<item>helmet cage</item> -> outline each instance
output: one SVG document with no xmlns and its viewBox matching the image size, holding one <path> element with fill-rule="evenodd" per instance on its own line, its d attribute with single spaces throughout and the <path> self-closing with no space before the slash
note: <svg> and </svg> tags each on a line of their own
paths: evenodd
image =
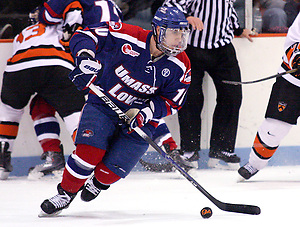
<svg viewBox="0 0 300 227">
<path fill-rule="evenodd" d="M 169 56 L 175 56 L 180 53 L 184 51 L 187 47 L 188 38 L 189 34 L 189 29 L 187 28 L 169 28 L 162 26 L 164 27 L 160 27 L 160 30 L 157 41 L 157 47 L 164 53 Z"/>
<path fill-rule="evenodd" d="M 186 49 L 189 34 L 188 23 L 184 15 L 180 10 L 175 7 L 160 7 L 157 11 L 153 19 L 152 23 L 152 27 L 153 33 L 157 48 L 164 53 L 169 56 L 175 56 L 182 52 Z M 158 29 L 159 26 L 159 31 Z"/>
</svg>

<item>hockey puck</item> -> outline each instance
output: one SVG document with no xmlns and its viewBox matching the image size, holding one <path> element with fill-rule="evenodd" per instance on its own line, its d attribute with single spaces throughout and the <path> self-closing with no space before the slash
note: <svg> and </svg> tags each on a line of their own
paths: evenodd
<svg viewBox="0 0 300 227">
<path fill-rule="evenodd" d="M 204 207 L 201 211 L 200 213 L 203 218 L 206 219 L 210 218 L 212 215 L 212 209 L 208 207 Z"/>
</svg>

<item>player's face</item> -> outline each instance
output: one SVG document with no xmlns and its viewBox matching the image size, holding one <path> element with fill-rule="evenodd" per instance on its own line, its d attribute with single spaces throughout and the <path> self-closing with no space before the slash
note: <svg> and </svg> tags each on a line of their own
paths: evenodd
<svg viewBox="0 0 300 227">
<path fill-rule="evenodd" d="M 163 29 L 163 28 L 160 30 L 161 34 L 160 33 L 161 41 L 161 45 L 165 47 L 164 48 L 174 55 L 175 55 L 185 50 L 187 46 L 187 42 L 189 34 L 189 30 L 187 29 L 177 29 L 171 28 Z"/>
<path fill-rule="evenodd" d="M 186 35 L 185 30 L 177 29 L 170 29 L 170 28 L 166 30 L 165 39 L 165 45 L 166 45 L 171 48 L 174 47 L 182 48 L 184 45 L 186 40 Z"/>
</svg>

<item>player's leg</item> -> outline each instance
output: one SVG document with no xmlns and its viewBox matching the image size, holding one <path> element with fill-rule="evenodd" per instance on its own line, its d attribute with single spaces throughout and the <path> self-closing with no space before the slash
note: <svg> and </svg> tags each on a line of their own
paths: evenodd
<svg viewBox="0 0 300 227">
<path fill-rule="evenodd" d="M 29 70 L 25 70 L 20 72 L 14 72 L 10 73 L 4 72 L 3 79 L 1 94 L 0 113 L 0 179 L 7 179 L 10 173 L 13 169 L 11 163 L 11 154 L 13 150 L 13 146 L 18 133 L 19 125 L 22 116 L 24 112 L 24 108 L 27 104 L 30 98 L 31 94 L 30 87 L 30 83 L 27 79 L 27 75 L 32 72 Z"/>
<path fill-rule="evenodd" d="M 76 144 L 76 149 L 69 157 L 65 167 L 62 180 L 58 187 L 58 195 L 44 201 L 41 206 L 42 209 L 45 214 L 50 215 L 54 214 L 68 207 L 78 192 L 94 170 L 97 164 L 100 163 L 109 145 L 109 139 L 113 136 L 119 121 L 117 115 L 113 120 L 97 108 L 87 104 L 84 108 L 76 136 L 75 142 Z"/>
<path fill-rule="evenodd" d="M 30 104 L 30 113 L 31 117 L 34 122 L 34 129 L 37 136 L 39 142 L 43 150 L 43 154 L 41 155 L 41 159 L 45 161 L 43 163 L 30 168 L 29 173 L 29 178 L 38 178 L 48 174 L 50 174 L 54 171 L 60 171 L 64 169 L 65 163 L 63 148 L 61 142 L 59 138 L 60 132 L 60 128 L 59 123 L 55 115 L 55 109 L 40 96 L 36 95 L 32 100 Z"/>
<path fill-rule="evenodd" d="M 249 179 L 250 178 L 266 166 L 271 158 L 278 148 L 281 141 L 288 133 L 291 129 L 292 125 L 279 120 L 274 119 L 270 118 L 266 118 L 259 129 L 255 138 L 249 157 L 249 161 L 243 166 L 238 170 L 239 174 L 245 179 Z"/>
<path fill-rule="evenodd" d="M 96 198 L 102 190 L 108 189 L 110 185 L 122 178 L 125 178 L 131 171 L 143 155 L 147 150 L 150 145 L 135 132 L 128 134 L 128 126 L 124 125 L 111 141 L 109 149 L 103 158 L 103 161 L 98 164 L 95 169 L 94 174 L 92 178 L 88 180 L 83 189 L 81 195 L 81 199 L 84 201 L 90 201 Z M 143 130 L 147 130 L 145 126 Z"/>
<path fill-rule="evenodd" d="M 19 125 L 19 123 L 24 112 L 24 109 L 20 109 L 20 110 L 12 108 L 11 106 L 4 104 L 1 101 L 0 106 L 0 180 L 4 180 L 8 178 L 10 172 L 12 172 L 13 168 L 11 162 L 11 154 L 13 150 L 13 146 L 18 133 Z"/>
<path fill-rule="evenodd" d="M 249 179 L 260 170 L 266 166 L 280 144 L 281 140 L 287 135 L 293 125 L 297 125 L 297 121 L 300 111 L 300 105 L 299 101 L 300 95 L 300 88 L 290 83 L 283 78 L 278 78 L 274 85 L 273 85 L 264 121 L 258 130 L 250 154 L 248 163 L 239 169 L 239 174 L 245 179 Z"/>
</svg>

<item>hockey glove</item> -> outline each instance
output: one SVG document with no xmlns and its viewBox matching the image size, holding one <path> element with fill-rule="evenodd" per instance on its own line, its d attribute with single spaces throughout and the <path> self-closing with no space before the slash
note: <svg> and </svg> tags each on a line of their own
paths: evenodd
<svg viewBox="0 0 300 227">
<path fill-rule="evenodd" d="M 300 54 L 299 54 L 295 56 L 292 62 L 292 67 L 293 69 L 297 69 L 299 70 L 292 74 L 292 75 L 297 77 L 300 76 Z"/>
<path fill-rule="evenodd" d="M 65 49 L 65 51 L 69 53 L 71 52 L 69 46 L 69 42 L 73 34 L 78 30 L 82 30 L 82 26 L 80 24 L 76 23 L 71 26 L 68 24 L 64 25 L 63 28 L 63 36 L 61 40 L 59 41 Z"/>
<path fill-rule="evenodd" d="M 127 115 L 130 119 L 128 123 L 131 129 L 133 129 L 137 127 L 141 128 L 142 127 L 150 121 L 153 117 L 153 113 L 154 107 L 153 102 L 150 102 L 149 105 L 143 105 L 145 106 L 141 109 L 134 108 L 130 109 L 126 112 Z"/>
<path fill-rule="evenodd" d="M 100 62 L 97 60 L 91 57 L 82 56 L 78 56 L 77 58 L 76 56 L 76 64 L 77 66 L 69 75 L 70 80 L 75 84 L 78 90 L 84 90 L 88 88 L 90 84 L 94 82 L 97 78 L 97 74 L 100 70 L 102 66 Z"/>
</svg>

